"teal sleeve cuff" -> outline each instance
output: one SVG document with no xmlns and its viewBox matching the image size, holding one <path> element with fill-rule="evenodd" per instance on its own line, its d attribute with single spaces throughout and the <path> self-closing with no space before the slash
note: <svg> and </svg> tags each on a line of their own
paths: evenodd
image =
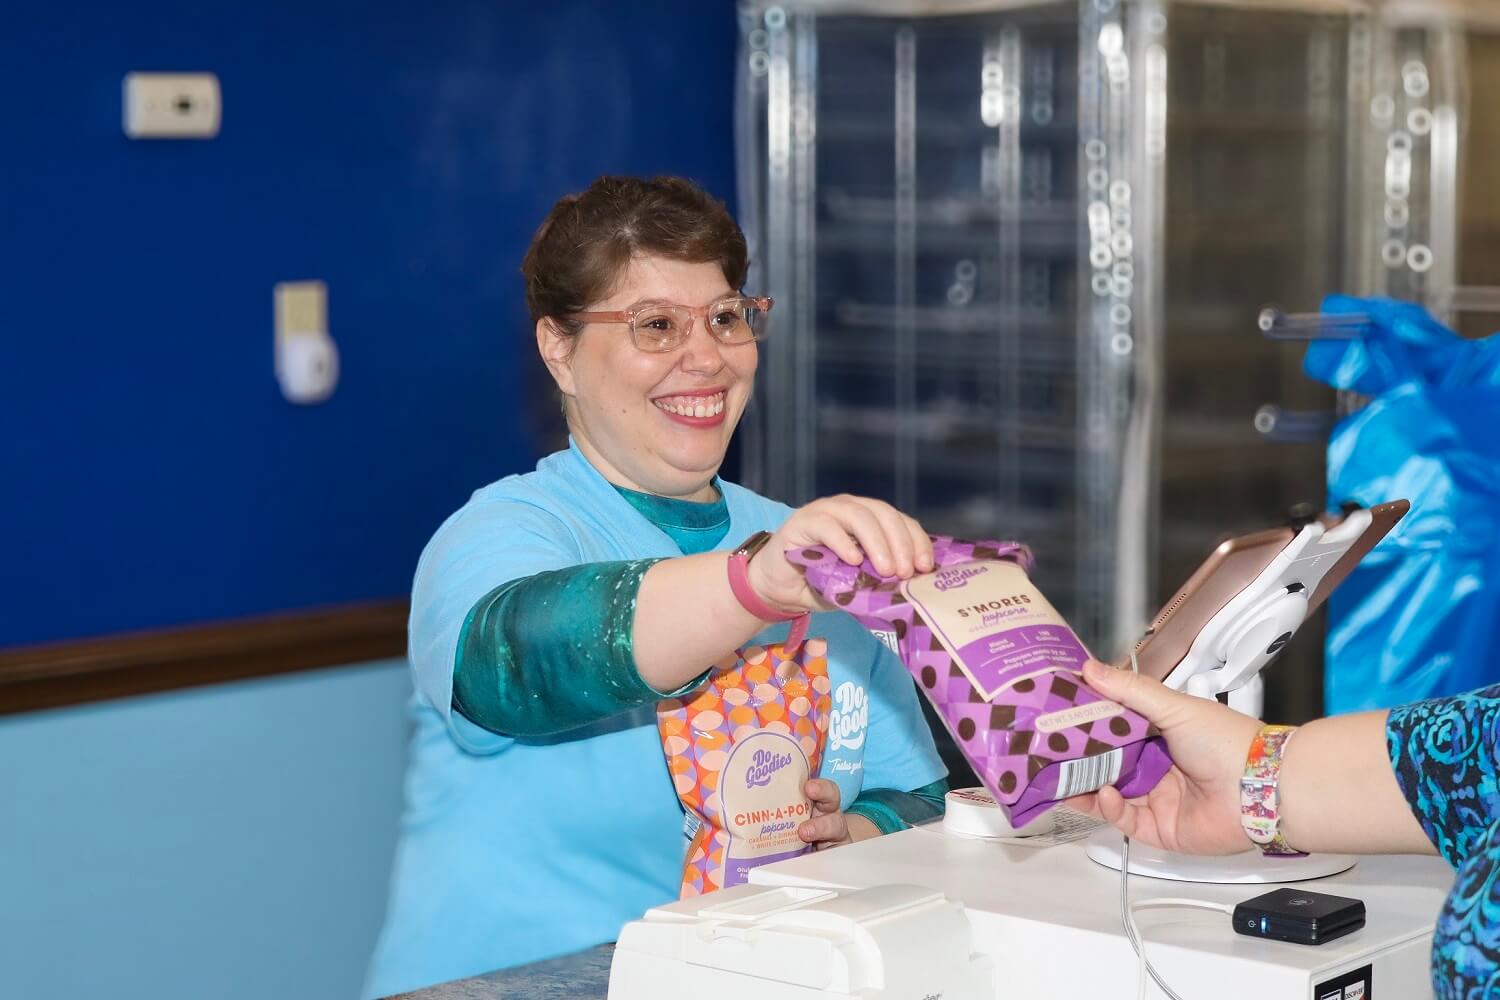
<svg viewBox="0 0 1500 1000">
<path fill-rule="evenodd" d="M 949 787 L 946 779 L 939 780 L 909 792 L 881 789 L 864 790 L 845 811 L 850 814 L 860 815 L 871 821 L 884 836 L 942 816 L 945 811 L 945 797 Z"/>
<path fill-rule="evenodd" d="M 594 563 L 541 573 L 502 585 L 480 599 L 470 612 L 461 631 L 454 670 L 453 707 L 472 722 L 494 733 L 519 738 L 544 736 L 564 732 L 655 701 L 688 692 L 702 682 L 702 676 L 675 692 L 657 692 L 640 677 L 633 657 L 633 625 L 641 579 L 657 559 Z"/>
</svg>

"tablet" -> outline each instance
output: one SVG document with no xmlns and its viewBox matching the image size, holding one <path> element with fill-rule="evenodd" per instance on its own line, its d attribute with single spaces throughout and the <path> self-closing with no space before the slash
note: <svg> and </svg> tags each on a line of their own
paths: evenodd
<svg viewBox="0 0 1500 1000">
<path fill-rule="evenodd" d="M 1290 526 L 1232 538 L 1219 545 L 1164 607 L 1135 649 L 1139 672 L 1162 681 L 1186 658 L 1199 634 L 1216 615 L 1260 577 L 1297 538 L 1298 531 Z M 1308 603 L 1307 616 L 1311 615 L 1375 545 L 1384 538 L 1409 510 L 1409 501 L 1399 500 L 1369 508 L 1370 523 L 1323 575 Z M 1326 515 L 1318 520 L 1330 533 L 1338 529 L 1348 514 Z"/>
</svg>

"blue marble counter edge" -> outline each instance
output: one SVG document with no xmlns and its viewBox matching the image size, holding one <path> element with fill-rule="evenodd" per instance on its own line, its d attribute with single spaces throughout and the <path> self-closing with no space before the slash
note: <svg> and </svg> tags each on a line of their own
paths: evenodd
<svg viewBox="0 0 1500 1000">
<path fill-rule="evenodd" d="M 459 980 L 400 995 L 400 1000 L 497 1000 L 501 998 L 528 998 L 532 1000 L 606 1000 L 610 967 L 614 944 L 605 944 L 583 952 L 468 979 Z"/>
</svg>

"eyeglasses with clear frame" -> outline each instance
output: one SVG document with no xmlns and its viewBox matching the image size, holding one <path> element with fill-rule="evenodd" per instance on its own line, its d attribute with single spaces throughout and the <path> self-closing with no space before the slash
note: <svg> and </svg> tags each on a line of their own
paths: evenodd
<svg viewBox="0 0 1500 1000">
<path fill-rule="evenodd" d="M 701 319 L 708 333 L 722 346 L 735 346 L 765 339 L 767 315 L 774 304 L 772 298 L 736 295 L 723 298 L 703 307 L 692 307 L 678 304 L 655 302 L 638 304 L 621 311 L 595 311 L 566 314 L 560 318 L 588 323 L 627 323 L 632 341 L 638 350 L 650 353 L 663 353 L 675 350 L 684 344 L 690 336 L 695 319 Z"/>
</svg>

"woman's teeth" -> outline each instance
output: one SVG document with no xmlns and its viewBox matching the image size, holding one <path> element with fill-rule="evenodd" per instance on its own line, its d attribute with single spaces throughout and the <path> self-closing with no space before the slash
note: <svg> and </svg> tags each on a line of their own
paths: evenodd
<svg viewBox="0 0 1500 1000">
<path fill-rule="evenodd" d="M 655 405 L 664 410 L 679 415 L 700 418 L 718 416 L 723 410 L 725 394 L 721 392 L 710 396 L 698 397 L 678 396 L 656 400 Z"/>
</svg>

